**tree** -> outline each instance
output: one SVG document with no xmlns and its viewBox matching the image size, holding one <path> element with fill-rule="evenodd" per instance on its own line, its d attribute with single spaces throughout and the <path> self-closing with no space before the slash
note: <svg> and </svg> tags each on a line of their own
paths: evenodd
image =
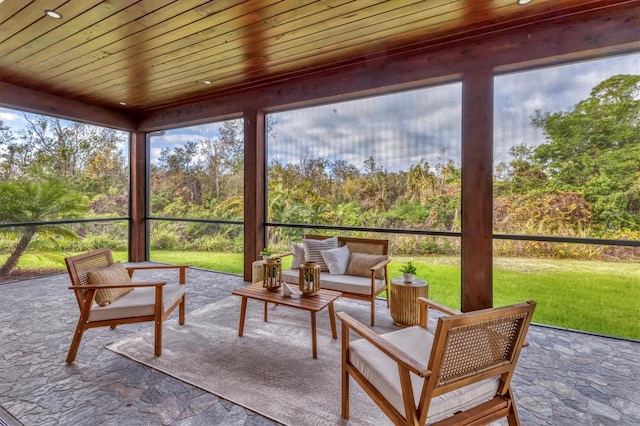
<svg viewBox="0 0 640 426">
<path fill-rule="evenodd" d="M 547 181 L 547 177 L 544 172 L 540 169 L 539 163 L 533 159 L 535 147 L 522 144 L 513 146 L 509 149 L 509 153 L 512 159 L 507 167 L 500 166 L 506 170 L 503 180 L 496 185 L 495 192 L 499 194 L 506 193 L 520 194 L 536 190 L 544 186 Z"/>
<path fill-rule="evenodd" d="M 0 179 L 5 180 L 11 179 L 14 169 L 15 155 L 18 148 L 16 145 L 10 128 L 4 126 L 4 123 L 0 119 Z"/>
<path fill-rule="evenodd" d="M 199 146 L 197 142 L 193 141 L 188 141 L 182 146 L 172 148 L 162 148 L 158 162 L 158 168 L 166 174 L 154 173 L 154 180 L 164 177 L 162 184 L 158 187 L 164 187 L 162 191 L 169 191 L 168 198 L 172 202 L 176 199 L 180 200 L 185 204 L 192 203 L 199 204 L 202 200 L 202 192 L 201 183 L 198 177 L 198 165 L 195 160 L 199 151 Z M 165 205 L 158 208 L 154 205 L 154 212 L 164 209 Z"/>
<path fill-rule="evenodd" d="M 244 158 L 244 145 L 242 124 L 242 120 L 228 120 L 221 123 L 218 129 L 218 136 L 204 140 L 201 145 L 201 153 L 203 160 L 203 164 L 202 168 L 204 172 L 203 180 L 203 184 L 209 180 L 213 180 L 213 196 L 217 199 L 228 196 L 237 196 L 242 190 L 242 186 L 230 191 L 229 184 L 231 179 L 235 176 L 241 176 L 243 172 Z"/>
<path fill-rule="evenodd" d="M 22 180 L 16 180 L 0 182 L 0 223 L 25 223 L 25 225 L 15 226 L 1 229 L 3 233 L 15 235 L 19 237 L 17 244 L 0 270 L 0 276 L 8 276 L 17 264 L 20 257 L 25 253 L 36 236 L 42 236 L 54 242 L 56 237 L 76 237 L 75 233 L 67 225 L 40 223 L 81 217 L 86 211 L 86 202 L 83 197 L 67 188 L 62 181 L 53 178 L 39 182 Z"/>
<path fill-rule="evenodd" d="M 594 222 L 603 228 L 611 230 L 626 228 L 640 230 L 640 216 L 635 206 L 638 195 L 633 189 L 640 175 L 640 75 L 616 75 L 602 82 L 593 88 L 589 97 L 576 105 L 572 111 L 542 114 L 538 111 L 532 120 L 533 125 L 544 130 L 548 141 L 537 147 L 533 154 L 533 159 L 549 179 L 547 186 L 548 190 L 583 193 L 587 201 L 593 205 Z"/>
<path fill-rule="evenodd" d="M 0 125 L 0 176 L 5 180 L 55 176 L 73 184 L 74 189 L 90 197 L 92 206 L 96 206 L 95 212 L 104 213 L 106 209 L 126 215 L 128 203 L 128 175 L 126 157 L 123 148 L 127 140 L 126 132 L 52 118 L 39 116 L 34 117 L 24 114 L 28 126 L 15 132 Z"/>
<path fill-rule="evenodd" d="M 118 147 L 118 143 L 124 141 L 117 131 L 90 125 L 83 123 L 63 121 L 58 119 L 40 116 L 32 117 L 25 114 L 24 117 L 28 124 L 27 128 L 20 130 L 20 144 L 24 149 L 24 157 L 28 160 L 30 167 L 23 171 L 24 175 L 55 176 L 66 179 L 75 179 L 79 180 L 88 169 L 93 168 L 92 173 L 99 174 L 110 182 L 111 169 L 102 174 L 100 168 L 104 166 L 109 168 L 112 161 L 123 162 L 122 154 Z"/>
</svg>

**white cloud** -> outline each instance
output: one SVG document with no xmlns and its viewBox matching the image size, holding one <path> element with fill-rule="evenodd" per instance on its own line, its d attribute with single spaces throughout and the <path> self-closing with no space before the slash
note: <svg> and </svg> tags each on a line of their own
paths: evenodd
<svg viewBox="0 0 640 426">
<path fill-rule="evenodd" d="M 461 84 L 451 84 L 445 86 L 298 110 L 275 114 L 275 138 L 270 139 L 269 154 L 271 159 L 277 159 L 286 163 L 296 163 L 301 156 L 326 159 L 330 161 L 344 160 L 361 169 L 369 156 L 373 157 L 377 165 L 390 171 L 407 170 L 409 166 L 416 164 L 424 157 L 431 165 L 435 165 L 444 148 L 448 156 L 458 163 L 460 158 Z"/>
<path fill-rule="evenodd" d="M 4 126 L 13 129 L 19 129 L 24 128 L 28 124 L 24 117 L 22 112 L 17 111 L 4 108 L 0 107 L 0 121 L 2 121 Z"/>
</svg>

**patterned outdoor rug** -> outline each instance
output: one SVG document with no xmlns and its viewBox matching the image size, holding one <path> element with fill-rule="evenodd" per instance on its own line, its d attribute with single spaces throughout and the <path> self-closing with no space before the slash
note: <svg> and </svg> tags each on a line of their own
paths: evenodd
<svg viewBox="0 0 640 426">
<path fill-rule="evenodd" d="M 308 312 L 281 306 L 270 305 L 268 322 L 263 322 L 263 303 L 249 299 L 243 338 L 237 335 L 241 297 L 232 296 L 187 314 L 187 323 L 180 327 L 174 320 L 164 324 L 163 341 L 163 353 L 161 357 L 153 356 L 153 332 L 152 328 L 107 345 L 107 348 L 281 423 L 298 426 L 307 425 L 389 425 L 389 421 L 383 413 L 354 382 L 350 387 L 350 422 L 343 421 L 340 414 L 341 396 L 340 369 L 341 354 L 340 323 L 337 319 L 338 339 L 332 340 L 327 308 L 317 314 L 318 358 L 312 359 L 310 316 Z M 336 312 L 344 311 L 366 324 L 369 320 L 369 305 L 340 299 L 335 304 Z M 375 330 L 379 333 L 395 329 L 385 306 L 378 309 Z"/>
</svg>

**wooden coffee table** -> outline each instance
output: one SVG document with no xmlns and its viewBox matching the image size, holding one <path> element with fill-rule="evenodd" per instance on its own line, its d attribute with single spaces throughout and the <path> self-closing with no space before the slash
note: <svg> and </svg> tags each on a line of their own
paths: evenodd
<svg viewBox="0 0 640 426">
<path fill-rule="evenodd" d="M 268 320 L 268 302 L 311 312 L 312 350 L 313 358 L 317 358 L 317 340 L 316 313 L 328 306 L 332 335 L 333 339 L 337 339 L 337 332 L 333 302 L 341 297 L 341 293 L 336 291 L 326 290 L 320 290 L 315 296 L 303 296 L 300 294 L 294 294 L 289 297 L 284 297 L 281 291 L 277 292 L 272 292 L 267 290 L 263 287 L 262 280 L 248 286 L 233 291 L 232 294 L 242 297 L 240 320 L 238 335 L 243 337 L 246 309 L 248 299 L 252 299 L 259 300 L 264 302 L 264 322 Z"/>
</svg>

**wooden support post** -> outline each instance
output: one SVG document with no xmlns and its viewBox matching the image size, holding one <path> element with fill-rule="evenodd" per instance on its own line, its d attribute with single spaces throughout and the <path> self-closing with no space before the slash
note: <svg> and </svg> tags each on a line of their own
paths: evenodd
<svg viewBox="0 0 640 426">
<path fill-rule="evenodd" d="M 146 257 L 147 247 L 146 240 L 147 229 L 146 222 L 147 200 L 146 159 L 147 155 L 146 132 L 131 132 L 130 141 L 130 168 L 131 172 L 130 179 L 130 216 L 129 239 L 129 261 L 134 262 L 140 262 L 148 260 Z"/>
<path fill-rule="evenodd" d="M 462 273 L 461 310 L 465 312 L 492 307 L 493 301 L 492 259 L 493 197 L 492 185 L 493 167 L 493 72 L 490 67 L 469 70 L 463 74 L 462 117 L 462 222 Z"/>
<path fill-rule="evenodd" d="M 265 203 L 266 184 L 265 175 L 265 158 L 266 154 L 265 143 L 265 120 L 263 111 L 252 110 L 244 112 L 244 140 L 245 144 L 244 197 L 245 202 L 244 217 L 244 281 L 252 281 L 252 263 L 259 258 L 259 251 L 264 243 L 265 235 L 266 208 Z"/>
</svg>

